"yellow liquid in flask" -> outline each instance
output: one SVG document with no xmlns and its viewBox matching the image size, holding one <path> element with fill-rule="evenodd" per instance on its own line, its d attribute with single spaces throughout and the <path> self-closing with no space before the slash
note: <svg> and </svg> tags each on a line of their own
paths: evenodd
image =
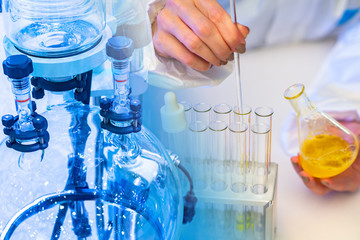
<svg viewBox="0 0 360 240">
<path fill-rule="evenodd" d="M 338 136 L 332 135 L 321 134 L 304 140 L 300 149 L 300 161 L 301 165 L 305 172 L 306 172 L 312 176 L 319 178 L 326 178 L 334 176 L 346 170 L 354 161 L 357 155 L 358 150 L 358 146 L 354 145 L 350 145 L 347 141 Z"/>
</svg>

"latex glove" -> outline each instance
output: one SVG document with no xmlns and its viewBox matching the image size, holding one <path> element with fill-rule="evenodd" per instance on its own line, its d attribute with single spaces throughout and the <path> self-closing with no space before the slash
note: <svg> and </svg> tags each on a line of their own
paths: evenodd
<svg viewBox="0 0 360 240">
<path fill-rule="evenodd" d="M 357 190 L 360 186 L 360 154 L 359 152 L 357 158 L 349 168 L 343 172 L 333 177 L 323 179 L 315 178 L 311 176 L 303 170 L 299 163 L 299 156 L 295 156 L 291 157 L 291 161 L 297 174 L 301 177 L 305 185 L 314 193 L 319 195 L 323 195 L 331 191 L 344 191 L 353 192 Z M 360 119 L 356 111 L 348 111 L 346 112 L 328 112 L 328 114 L 332 116 L 336 119 L 342 124 L 354 133 L 356 136 L 360 136 Z"/>
<path fill-rule="evenodd" d="M 245 53 L 245 39 L 249 32 L 249 28 L 242 25 L 233 23 L 230 16 L 216 0 L 167 0 L 165 7 L 161 10 L 152 26 L 153 38 L 154 46 L 157 54 L 166 58 L 174 58 L 186 65 L 200 71 L 206 71 L 213 65 L 217 66 L 224 65 L 233 57 L 232 52 Z"/>
</svg>

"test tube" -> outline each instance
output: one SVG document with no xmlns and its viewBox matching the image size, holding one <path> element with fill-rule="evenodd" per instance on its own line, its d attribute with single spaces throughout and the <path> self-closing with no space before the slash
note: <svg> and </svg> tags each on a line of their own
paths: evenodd
<svg viewBox="0 0 360 240">
<path fill-rule="evenodd" d="M 213 121 L 220 121 L 224 122 L 228 126 L 229 126 L 231 121 L 231 117 L 232 107 L 227 104 L 223 103 L 216 105 L 213 109 Z M 224 147 L 225 154 L 223 162 L 224 170 L 224 177 L 225 177 L 230 180 L 233 169 L 231 164 L 230 155 L 230 144 L 226 144 L 227 143 L 229 143 L 229 139 L 230 135 L 229 136 L 227 129 L 226 131 L 225 142 L 225 149 Z M 230 185 L 230 181 L 227 181 L 229 184 Z"/>
<path fill-rule="evenodd" d="M 197 103 L 193 108 L 194 113 L 192 117 L 192 121 L 190 122 L 202 122 L 207 126 L 209 125 L 210 119 L 210 113 L 211 109 L 212 109 L 210 105 L 206 103 Z"/>
<path fill-rule="evenodd" d="M 228 126 L 230 123 L 230 114 L 232 110 L 231 106 L 223 103 L 223 104 L 216 105 L 213 109 L 214 114 L 214 118 L 215 122 L 217 120 L 225 122 Z"/>
<path fill-rule="evenodd" d="M 269 152 L 268 143 L 269 139 L 270 129 L 269 125 L 262 123 L 256 123 L 251 126 L 251 143 L 252 141 L 251 150 L 251 159 L 253 167 L 252 170 L 252 184 L 251 191 L 256 194 L 263 194 L 267 192 L 268 188 L 268 156 Z"/>
<path fill-rule="evenodd" d="M 241 122 L 247 123 L 249 129 L 251 125 L 251 115 L 252 109 L 251 107 L 247 105 L 243 105 L 241 109 L 237 106 L 233 107 L 232 122 L 236 123 Z M 249 158 L 250 154 L 250 135 L 248 132 L 247 137 L 247 142 L 249 143 L 247 146 L 247 155 Z M 248 161 L 247 164 L 247 173 L 249 173 L 251 169 L 251 162 Z"/>
<path fill-rule="evenodd" d="M 189 146 L 191 154 L 191 166 L 192 166 L 190 171 L 193 177 L 194 186 L 195 190 L 202 190 L 206 188 L 208 183 L 208 176 L 209 168 L 208 161 L 209 157 L 208 144 L 208 130 L 211 106 L 205 103 L 200 103 L 195 105 L 193 109 L 194 112 L 193 119 L 189 126 L 189 129 L 191 133 L 190 146 Z"/>
<path fill-rule="evenodd" d="M 272 129 L 272 116 L 274 112 L 272 108 L 267 106 L 263 106 L 256 108 L 254 112 L 255 114 L 255 123 L 261 123 L 266 124 L 269 126 L 270 130 L 270 132 L 268 136 L 269 138 L 267 148 L 268 154 L 267 158 L 268 157 L 267 161 L 269 174 L 270 174 L 271 166 L 270 167 L 271 161 L 271 149 Z"/>
<path fill-rule="evenodd" d="M 232 108 L 233 113 L 232 122 L 246 122 L 250 127 L 251 119 L 251 114 L 252 110 L 250 106 L 246 105 L 243 105 L 242 108 L 240 108 L 237 106 L 233 107 L 233 110 Z"/>
<path fill-rule="evenodd" d="M 210 133 L 210 151 L 211 155 L 210 160 L 211 158 L 210 165 L 212 170 L 211 173 L 211 187 L 213 190 L 218 192 L 226 190 L 229 181 L 227 179 L 228 174 L 226 156 L 227 158 L 226 148 L 227 150 L 227 133 L 226 135 L 228 126 L 225 122 L 220 120 L 217 120 L 210 123 L 209 127 Z"/>
<path fill-rule="evenodd" d="M 243 122 L 234 122 L 229 126 L 230 144 L 230 155 L 231 167 L 233 170 L 231 174 L 231 191 L 238 193 L 246 191 L 246 180 L 248 159 L 249 137 L 248 124 Z"/>
</svg>

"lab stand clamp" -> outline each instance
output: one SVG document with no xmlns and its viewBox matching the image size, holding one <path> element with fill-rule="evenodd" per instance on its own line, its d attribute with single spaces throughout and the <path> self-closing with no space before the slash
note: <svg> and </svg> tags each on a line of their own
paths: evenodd
<svg viewBox="0 0 360 240">
<path fill-rule="evenodd" d="M 100 114 L 103 118 L 101 125 L 102 128 L 114 133 L 119 134 L 126 134 L 139 132 L 141 129 L 141 102 L 136 99 L 130 100 L 130 111 L 128 108 L 121 113 L 116 113 L 110 109 L 113 103 L 113 99 L 103 98 L 100 102 L 100 107 L 101 109 Z M 125 121 L 129 122 L 129 126 L 116 126 L 111 122 L 123 122 Z"/>
<path fill-rule="evenodd" d="M 4 128 L 3 130 L 4 134 L 8 136 L 8 140 L 6 142 L 6 146 L 20 152 L 33 152 L 39 150 L 47 149 L 50 136 L 47 130 L 48 126 L 47 119 L 36 112 L 36 105 L 34 101 L 31 101 L 30 92 L 30 75 L 33 71 L 32 60 L 23 55 L 16 55 L 8 58 L 3 63 L 3 70 L 8 79 L 11 83 L 13 92 L 15 99 L 15 103 L 18 115 L 14 116 L 9 114 L 2 116 L 2 124 Z"/>
<path fill-rule="evenodd" d="M 48 124 L 46 118 L 40 115 L 35 112 L 31 114 L 32 119 L 32 123 L 35 129 L 24 132 L 19 131 L 15 126 L 19 119 L 19 115 L 15 116 L 7 114 L 2 117 L 2 124 L 4 127 L 3 131 L 5 135 L 9 136 L 9 138 L 6 142 L 7 147 L 15 150 L 21 152 L 31 152 L 48 148 L 48 143 L 50 139 L 50 136 L 47 130 Z M 31 144 L 23 144 L 20 142 L 25 142 L 34 139 L 38 139 L 37 141 Z M 31 102 L 33 103 L 33 109 L 35 109 L 35 102 Z"/>
</svg>

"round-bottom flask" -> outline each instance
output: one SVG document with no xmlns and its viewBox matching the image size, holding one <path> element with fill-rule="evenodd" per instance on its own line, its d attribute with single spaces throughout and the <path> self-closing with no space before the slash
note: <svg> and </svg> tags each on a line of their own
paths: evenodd
<svg viewBox="0 0 360 240">
<path fill-rule="evenodd" d="M 74 101 L 66 103 L 54 105 L 41 115 L 47 119 L 50 138 L 49 145 L 46 149 L 27 153 L 22 153 L 6 147 L 4 140 L 1 146 L 1 154 L 7 158 L 7 167 L 2 169 L 0 173 L 1 204 L 4 210 L 0 217 L 0 233 L 5 234 L 4 229 L 6 224 L 22 209 L 42 197 L 52 194 L 60 194 L 65 191 L 77 190 L 75 188 L 94 188 L 95 182 L 95 168 L 100 160 L 96 158 L 95 153 L 98 128 L 93 121 L 98 114 L 98 110 Z M 56 222 L 60 217 L 61 209 L 69 209 L 64 214 L 64 222 L 61 227 L 61 239 L 73 239 L 77 237 L 73 230 L 75 217 L 78 213 L 77 208 L 83 212 L 87 212 L 89 225 L 95 234 L 96 224 L 89 220 L 92 212 L 95 220 L 95 208 L 93 204 L 83 202 L 77 204 L 71 203 L 54 207 L 45 211 L 45 207 L 32 210 L 30 215 L 36 213 L 30 218 L 23 221 L 13 233 L 11 239 L 50 239 L 54 235 Z M 84 207 L 76 206 L 84 203 Z"/>
<path fill-rule="evenodd" d="M 108 205 L 110 221 L 114 222 L 114 234 L 120 239 L 177 239 L 179 232 L 179 227 L 182 222 L 182 200 L 180 192 L 180 185 L 176 169 L 169 156 L 162 145 L 152 134 L 143 127 L 140 132 L 123 135 L 116 134 L 105 131 L 104 153 L 106 169 L 106 186 L 103 187 L 118 201 L 120 206 Z M 120 205 L 122 201 L 133 207 L 127 208 Z"/>
<path fill-rule="evenodd" d="M 0 170 L 0 192 L 1 196 L 0 203 L 2 207 L 0 218 L 0 239 L 58 239 L 62 231 L 62 239 L 86 238 L 91 235 L 91 223 L 83 201 L 68 201 L 61 200 L 65 192 L 72 191 L 77 196 L 80 192 L 94 188 L 94 174 L 86 174 L 95 172 L 93 168 L 101 158 L 97 158 L 95 153 L 99 127 L 89 120 L 95 119 L 98 111 L 94 109 L 75 101 L 70 92 L 65 92 L 61 95 L 61 101 L 51 105 L 48 110 L 41 115 L 36 113 L 36 105 L 31 101 L 30 90 L 30 75 L 33 70 L 31 59 L 23 55 L 15 55 L 6 59 L 3 64 L 4 73 L 8 76 L 14 94 L 17 113 L 16 117 L 8 114 L 2 117 L 3 131 L 8 137 L 0 143 L 1 155 L 7 163 Z M 44 211 L 57 204 L 58 202 L 62 204 L 57 209 L 53 208 L 45 213 Z M 69 221 L 72 226 L 64 228 Z M 63 100 L 62 96 L 66 96 L 67 101 Z"/>
</svg>

